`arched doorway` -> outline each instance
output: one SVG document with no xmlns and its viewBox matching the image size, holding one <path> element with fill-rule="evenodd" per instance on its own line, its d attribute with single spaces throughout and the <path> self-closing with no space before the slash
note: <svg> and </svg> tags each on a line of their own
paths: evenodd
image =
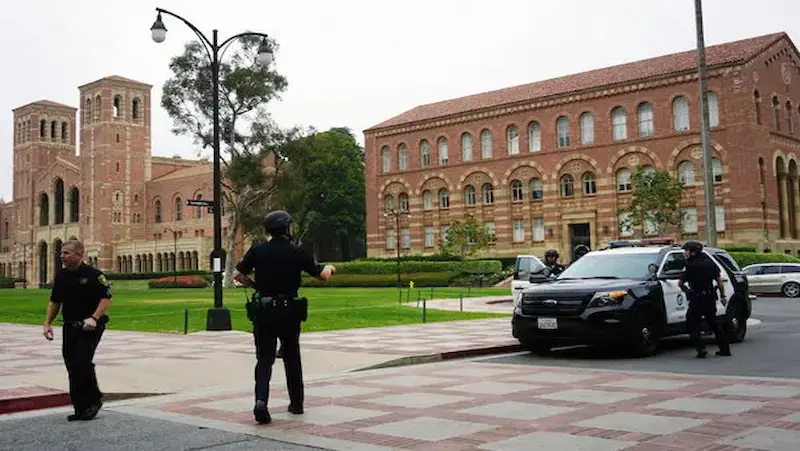
<svg viewBox="0 0 800 451">
<path fill-rule="evenodd" d="M 54 272 L 53 276 L 55 277 L 62 267 L 62 265 L 60 257 L 60 253 L 62 248 L 63 243 L 60 239 L 56 239 L 53 244 L 54 251 L 53 256 L 53 264 Z"/>
<path fill-rule="evenodd" d="M 49 257 L 48 252 L 48 246 L 46 242 L 41 242 L 39 246 L 39 254 L 38 258 L 39 274 L 38 278 L 39 280 L 39 284 L 42 285 L 47 284 L 47 274 Z"/>
</svg>

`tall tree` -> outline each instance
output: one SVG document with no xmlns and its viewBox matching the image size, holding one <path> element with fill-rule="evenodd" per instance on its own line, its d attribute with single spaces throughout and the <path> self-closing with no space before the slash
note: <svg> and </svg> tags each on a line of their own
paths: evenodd
<svg viewBox="0 0 800 451">
<path fill-rule="evenodd" d="M 680 203 L 683 192 L 683 185 L 680 181 L 673 178 L 669 172 L 663 171 L 656 171 L 639 167 L 632 178 L 633 189 L 630 201 L 620 212 L 629 213 L 620 222 L 620 227 L 636 230 L 642 227 L 645 234 L 660 234 L 672 231 L 679 232 L 684 220 L 684 214 L 680 207 Z"/>
<path fill-rule="evenodd" d="M 489 233 L 485 225 L 480 223 L 473 215 L 466 213 L 463 220 L 456 220 L 451 222 L 445 236 L 440 245 L 441 253 L 445 255 L 456 255 L 463 260 L 468 257 L 473 256 L 481 250 L 486 249 L 491 242 L 495 239 L 493 235 Z"/>
<path fill-rule="evenodd" d="M 277 98 L 287 87 L 287 79 L 271 68 L 262 66 L 256 59 L 261 38 L 248 37 L 236 41 L 224 52 L 226 57 L 219 67 L 219 112 L 222 141 L 221 156 L 224 174 L 223 191 L 228 230 L 224 245 L 227 250 L 226 279 L 231 285 L 233 268 L 236 260 L 237 239 L 240 231 L 246 231 L 253 221 L 253 213 L 266 204 L 275 191 L 280 177 L 280 169 L 276 166 L 265 172 L 265 166 L 271 161 L 270 152 L 281 139 L 282 134 L 271 120 L 266 109 L 268 102 Z M 198 153 L 207 153 L 213 149 L 213 85 L 211 63 L 201 42 L 192 41 L 186 44 L 183 54 L 173 58 L 169 66 L 174 75 L 164 84 L 161 104 L 173 120 L 173 133 L 192 137 L 199 149 Z M 269 42 L 274 54 L 278 48 L 277 43 L 273 39 Z"/>
</svg>

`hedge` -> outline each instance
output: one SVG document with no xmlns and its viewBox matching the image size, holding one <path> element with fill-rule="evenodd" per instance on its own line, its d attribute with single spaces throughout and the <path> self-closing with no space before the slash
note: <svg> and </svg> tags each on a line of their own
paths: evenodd
<svg viewBox="0 0 800 451">
<path fill-rule="evenodd" d="M 0 277 L 0 289 L 5 288 L 13 288 L 15 287 L 15 283 L 23 283 L 25 279 L 19 278 Z"/>
<path fill-rule="evenodd" d="M 185 275 L 181 276 L 164 277 L 150 280 L 148 284 L 149 288 L 204 288 L 208 286 L 208 281 L 203 277 L 196 275 Z"/>
<path fill-rule="evenodd" d="M 329 282 L 324 282 L 319 280 L 304 276 L 302 280 L 302 286 L 309 287 L 397 287 L 397 279 L 396 274 L 341 274 L 337 273 Z M 457 277 L 458 273 L 442 272 L 419 272 L 415 273 L 401 274 L 401 282 L 404 286 L 408 286 L 408 281 L 414 281 L 415 287 L 438 287 L 450 285 L 451 281 Z"/>
<path fill-rule="evenodd" d="M 109 280 L 140 280 L 153 279 L 173 276 L 177 275 L 178 276 L 196 275 L 205 276 L 212 276 L 212 272 L 201 270 L 187 270 L 181 271 L 173 272 L 169 271 L 142 273 L 116 273 L 110 272 L 106 273 L 106 278 Z"/>
<path fill-rule="evenodd" d="M 742 268 L 749 265 L 760 263 L 800 263 L 800 259 L 792 255 L 780 253 L 766 253 L 744 252 L 729 252 L 731 256 L 735 259 Z"/>
<path fill-rule="evenodd" d="M 493 274 L 501 272 L 503 268 L 501 262 L 497 260 L 468 260 L 464 261 L 401 261 L 400 268 L 400 273 L 422 273 L 445 272 L 476 274 Z M 329 263 L 337 268 L 337 276 L 343 274 L 397 274 L 397 263 L 392 261 L 350 261 Z"/>
</svg>

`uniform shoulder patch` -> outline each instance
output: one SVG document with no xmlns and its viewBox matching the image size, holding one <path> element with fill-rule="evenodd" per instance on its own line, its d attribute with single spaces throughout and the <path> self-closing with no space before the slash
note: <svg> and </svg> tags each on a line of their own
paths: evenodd
<svg viewBox="0 0 800 451">
<path fill-rule="evenodd" d="M 97 278 L 98 282 L 102 285 L 106 287 L 108 287 L 110 286 L 107 280 L 105 275 L 102 273 L 100 273 Z"/>
</svg>

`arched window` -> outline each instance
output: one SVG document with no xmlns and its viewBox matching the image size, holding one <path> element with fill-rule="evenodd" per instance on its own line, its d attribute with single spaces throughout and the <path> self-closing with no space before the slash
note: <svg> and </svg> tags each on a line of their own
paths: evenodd
<svg viewBox="0 0 800 451">
<path fill-rule="evenodd" d="M 113 102 L 113 117 L 116 118 L 120 117 L 120 114 L 122 110 L 122 100 L 121 96 L 118 95 L 114 97 Z"/>
<path fill-rule="evenodd" d="M 84 119 L 84 124 L 87 124 L 91 123 L 92 115 L 92 102 L 90 98 L 86 98 L 84 104 L 84 109 L 83 113 Z"/>
<path fill-rule="evenodd" d="M 64 215 L 65 211 L 64 206 L 65 196 L 64 183 L 61 178 L 57 178 L 54 185 L 54 224 L 60 224 L 64 223 Z"/>
<path fill-rule="evenodd" d="M 393 210 L 394 206 L 394 199 L 392 195 L 388 194 L 384 197 L 384 207 L 385 211 L 389 212 L 389 211 Z"/>
<path fill-rule="evenodd" d="M 131 117 L 134 121 L 135 120 L 139 119 L 140 113 L 140 99 L 136 98 L 132 101 Z"/>
<path fill-rule="evenodd" d="M 557 144 L 559 148 L 569 147 L 570 141 L 569 121 L 567 117 L 562 116 L 557 119 Z"/>
<path fill-rule="evenodd" d="M 534 201 L 534 200 L 538 201 L 543 199 L 543 185 L 540 179 L 535 178 L 531 180 L 530 185 L 531 200 Z"/>
<path fill-rule="evenodd" d="M 404 193 L 400 193 L 402 194 L 399 194 L 399 207 L 400 211 L 408 212 L 409 210 L 409 199 L 408 194 Z"/>
<path fill-rule="evenodd" d="M 597 192 L 596 181 L 596 177 L 594 173 L 588 172 L 583 175 L 583 191 L 585 195 L 595 195 Z"/>
<path fill-rule="evenodd" d="M 695 167 L 693 163 L 689 161 L 685 161 L 680 164 L 678 169 L 679 175 L 679 181 L 685 185 L 691 185 L 695 183 Z"/>
<path fill-rule="evenodd" d="M 461 146 L 462 156 L 461 154 L 462 161 L 472 161 L 473 157 L 472 136 L 468 133 L 463 133 L 461 136 Z"/>
<path fill-rule="evenodd" d="M 572 176 L 567 174 L 562 177 L 560 184 L 561 197 L 572 197 L 574 194 L 574 180 Z"/>
<path fill-rule="evenodd" d="M 529 123 L 528 127 L 529 141 L 529 152 L 537 152 L 541 150 L 541 128 L 538 122 L 534 121 Z"/>
<path fill-rule="evenodd" d="M 483 202 L 485 204 L 489 204 L 489 205 L 494 203 L 494 198 L 493 187 L 491 184 L 487 183 L 482 186 Z"/>
<path fill-rule="evenodd" d="M 382 149 L 382 154 L 383 172 L 386 173 L 390 172 L 391 168 L 391 151 L 389 147 L 385 145 Z"/>
<path fill-rule="evenodd" d="M 465 189 L 465 200 L 468 206 L 469 205 L 475 205 L 476 203 L 476 194 L 475 189 L 472 185 L 468 185 Z"/>
<path fill-rule="evenodd" d="M 780 131 L 781 127 L 780 126 L 780 107 L 779 102 L 777 96 L 774 96 L 772 99 L 773 122 L 773 126 L 774 126 L 776 130 Z"/>
<path fill-rule="evenodd" d="M 788 133 L 792 134 L 794 129 L 793 128 L 793 114 L 792 105 L 790 101 L 786 101 L 786 111 L 787 119 L 786 117 L 787 125 L 787 129 Z"/>
<path fill-rule="evenodd" d="M 519 135 L 518 128 L 514 125 L 510 125 L 507 129 L 507 150 L 509 155 L 515 155 L 519 154 Z"/>
<path fill-rule="evenodd" d="M 512 201 L 517 202 L 523 200 L 524 196 L 524 192 L 522 182 L 518 180 L 514 180 L 511 184 L 512 197 Z"/>
<path fill-rule="evenodd" d="M 69 138 L 68 123 L 66 122 L 62 122 L 61 127 L 61 138 L 63 142 L 67 142 Z"/>
<path fill-rule="evenodd" d="M 426 140 L 422 140 L 420 144 L 420 150 L 421 166 L 426 167 L 430 166 L 431 162 L 431 150 L 429 142 Z"/>
<path fill-rule="evenodd" d="M 49 196 L 45 193 L 41 193 L 39 197 L 39 226 L 45 226 L 49 224 Z"/>
<path fill-rule="evenodd" d="M 589 145 L 593 144 L 594 140 L 594 121 L 593 114 L 589 112 L 586 112 L 581 115 L 580 119 L 581 139 L 581 143 L 584 145 Z"/>
<path fill-rule="evenodd" d="M 638 119 L 638 132 L 640 137 L 648 137 L 654 135 L 654 127 L 653 108 L 652 104 L 646 102 L 639 105 L 637 113 Z"/>
<path fill-rule="evenodd" d="M 40 122 L 40 139 L 44 139 L 46 135 L 46 120 L 42 119 Z"/>
<path fill-rule="evenodd" d="M 618 192 L 627 192 L 631 190 L 632 186 L 632 179 L 630 170 L 623 168 L 618 171 L 616 176 L 617 188 Z"/>
<path fill-rule="evenodd" d="M 94 121 L 96 122 L 101 120 L 102 104 L 102 100 L 100 95 L 95 96 L 95 103 L 94 101 L 93 109 Z"/>
<path fill-rule="evenodd" d="M 754 103 L 755 115 L 756 123 L 760 125 L 762 123 L 761 118 L 761 107 L 760 109 L 761 101 L 760 94 L 758 90 L 756 90 L 753 95 L 754 99 Z"/>
<path fill-rule="evenodd" d="M 611 113 L 612 125 L 612 136 L 613 140 L 623 140 L 627 138 L 627 121 L 626 112 L 624 108 L 620 106 L 613 108 Z"/>
<path fill-rule="evenodd" d="M 444 188 L 439 190 L 439 207 L 444 209 L 449 208 L 450 204 L 449 199 L 449 191 Z"/>
<path fill-rule="evenodd" d="M 183 216 L 182 213 L 182 202 L 180 197 L 175 198 L 175 221 L 181 221 Z"/>
<path fill-rule="evenodd" d="M 57 133 L 58 125 L 57 121 L 51 121 L 50 126 L 50 138 L 55 141 L 57 137 Z"/>
<path fill-rule="evenodd" d="M 157 223 L 161 223 L 162 221 L 162 207 L 161 202 L 160 200 L 156 200 L 154 206 L 154 222 Z"/>
<path fill-rule="evenodd" d="M 492 137 L 491 133 L 488 129 L 484 129 L 481 133 L 481 151 L 482 159 L 491 159 L 493 154 L 492 149 Z"/>
<path fill-rule="evenodd" d="M 401 144 L 398 149 L 399 159 L 399 170 L 408 170 L 408 150 L 405 144 Z"/>
<path fill-rule="evenodd" d="M 423 209 L 426 210 L 432 210 L 433 206 L 432 194 L 430 190 L 425 190 L 423 193 Z"/>
<path fill-rule="evenodd" d="M 200 207 L 194 207 L 195 209 L 195 218 L 197 219 L 201 219 L 202 217 L 202 208 Z M 202 200 L 202 194 L 197 194 L 196 199 L 198 200 Z"/>
<path fill-rule="evenodd" d="M 673 113 L 674 131 L 685 131 L 690 129 L 689 105 L 687 98 L 680 96 L 673 100 Z"/>
<path fill-rule="evenodd" d="M 448 163 L 449 159 L 448 150 L 448 142 L 446 138 L 440 137 L 437 142 L 438 149 L 439 155 L 439 163 L 443 165 Z"/>
</svg>

